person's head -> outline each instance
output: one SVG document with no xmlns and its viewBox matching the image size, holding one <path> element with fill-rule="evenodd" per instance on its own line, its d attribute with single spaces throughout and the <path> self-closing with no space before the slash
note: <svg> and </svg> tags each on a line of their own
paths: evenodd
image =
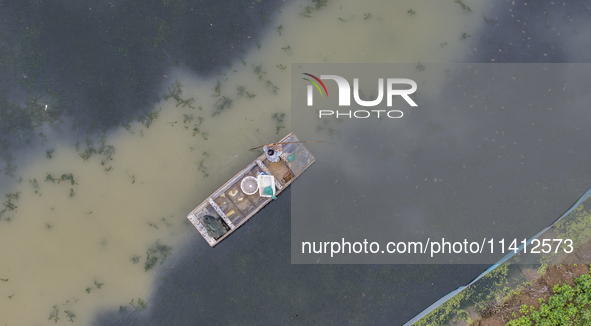
<svg viewBox="0 0 591 326">
<path fill-rule="evenodd" d="M 269 149 L 268 151 L 268 155 L 272 156 L 273 154 L 274 156 L 274 150 L 273 149 Z"/>
</svg>

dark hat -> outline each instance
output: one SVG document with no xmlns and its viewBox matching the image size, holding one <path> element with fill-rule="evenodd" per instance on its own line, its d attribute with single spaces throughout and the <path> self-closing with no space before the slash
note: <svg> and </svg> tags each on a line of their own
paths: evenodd
<svg viewBox="0 0 591 326">
<path fill-rule="evenodd" d="M 272 156 L 273 154 L 274 156 L 274 150 L 270 149 L 268 151 L 268 155 Z"/>
</svg>

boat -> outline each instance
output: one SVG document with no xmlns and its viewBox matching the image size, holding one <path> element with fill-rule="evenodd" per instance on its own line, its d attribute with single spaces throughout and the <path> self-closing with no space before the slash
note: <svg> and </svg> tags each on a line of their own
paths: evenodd
<svg viewBox="0 0 591 326">
<path fill-rule="evenodd" d="M 211 247 L 215 246 L 244 224 L 285 189 L 307 169 L 315 162 L 315 158 L 303 143 L 292 143 L 300 140 L 291 132 L 278 142 L 282 143 L 282 152 L 280 162 L 271 162 L 267 160 L 265 153 L 262 154 L 213 193 L 187 215 L 189 220 Z M 266 182 L 265 187 L 261 187 L 262 182 Z M 254 184 L 253 180 L 258 180 Z M 274 185 L 269 183 L 274 181 Z M 267 192 L 263 190 L 272 190 Z M 255 192 L 251 190 L 259 190 Z"/>
</svg>

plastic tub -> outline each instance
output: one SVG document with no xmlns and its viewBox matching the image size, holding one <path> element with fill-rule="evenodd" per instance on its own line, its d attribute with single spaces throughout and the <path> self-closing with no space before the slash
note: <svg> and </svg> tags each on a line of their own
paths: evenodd
<svg viewBox="0 0 591 326">
<path fill-rule="evenodd" d="M 258 185 L 259 195 L 262 197 L 274 197 L 276 194 L 275 184 L 275 180 L 274 176 L 270 175 L 259 175 L 258 178 Z M 269 186 L 270 186 L 272 187 L 273 195 L 265 195 L 264 193 L 264 189 Z"/>
</svg>

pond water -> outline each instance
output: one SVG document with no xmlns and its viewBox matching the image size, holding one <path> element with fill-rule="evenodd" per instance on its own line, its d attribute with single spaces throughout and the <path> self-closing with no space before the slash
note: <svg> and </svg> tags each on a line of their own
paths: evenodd
<svg viewBox="0 0 591 326">
<path fill-rule="evenodd" d="M 532 4 L 494 4 L 490 1 L 435 3 L 385 0 L 366 3 L 347 1 L 295 1 L 269 5 L 265 14 L 250 13 L 258 27 L 244 30 L 247 34 L 227 42 L 217 40 L 200 62 L 182 62 L 138 78 L 151 78 L 149 90 L 165 97 L 151 107 L 141 101 L 127 102 L 119 96 L 106 106 L 115 113 L 120 102 L 125 114 L 113 113 L 98 117 L 108 122 L 103 132 L 83 133 L 91 128 L 77 122 L 88 117 L 87 106 L 76 115 L 75 105 L 86 105 L 99 96 L 82 94 L 71 110 L 63 110 L 65 121 L 60 129 L 45 125 L 34 132 L 44 134 L 37 143 L 12 149 L 10 163 L 17 170 L 7 169 L 0 182 L 6 200 L 0 222 L 0 322 L 6 325 L 59 324 L 106 325 L 184 325 L 188 324 L 255 325 L 288 324 L 367 325 L 402 324 L 451 290 L 468 282 L 488 266 L 478 265 L 347 265 L 291 265 L 290 246 L 291 189 L 287 189 L 279 198 L 212 250 L 186 219 L 186 214 L 257 155 L 247 149 L 279 139 L 290 131 L 290 68 L 292 63 L 402 62 L 538 62 L 585 61 L 589 57 L 580 53 L 589 30 L 580 17 L 589 15 L 581 1 L 554 9 Z M 211 7 L 198 8 L 215 16 L 238 9 Z M 202 60 L 210 60 L 213 52 L 225 61 L 211 69 Z M 187 31 L 185 43 L 200 42 L 207 48 L 207 39 L 192 40 Z M 144 113 L 142 121 L 126 120 L 139 112 Z M 237 50 L 240 39 L 249 42 L 244 51 Z M 538 36 L 540 40 L 525 41 L 521 34 Z M 81 8 L 73 8 L 71 15 L 81 15 Z M 74 122 L 79 130 L 70 130 L 68 123 Z M 210 35 L 222 38 L 226 30 Z M 113 10 L 123 3 L 112 1 Z"/>
</svg>

